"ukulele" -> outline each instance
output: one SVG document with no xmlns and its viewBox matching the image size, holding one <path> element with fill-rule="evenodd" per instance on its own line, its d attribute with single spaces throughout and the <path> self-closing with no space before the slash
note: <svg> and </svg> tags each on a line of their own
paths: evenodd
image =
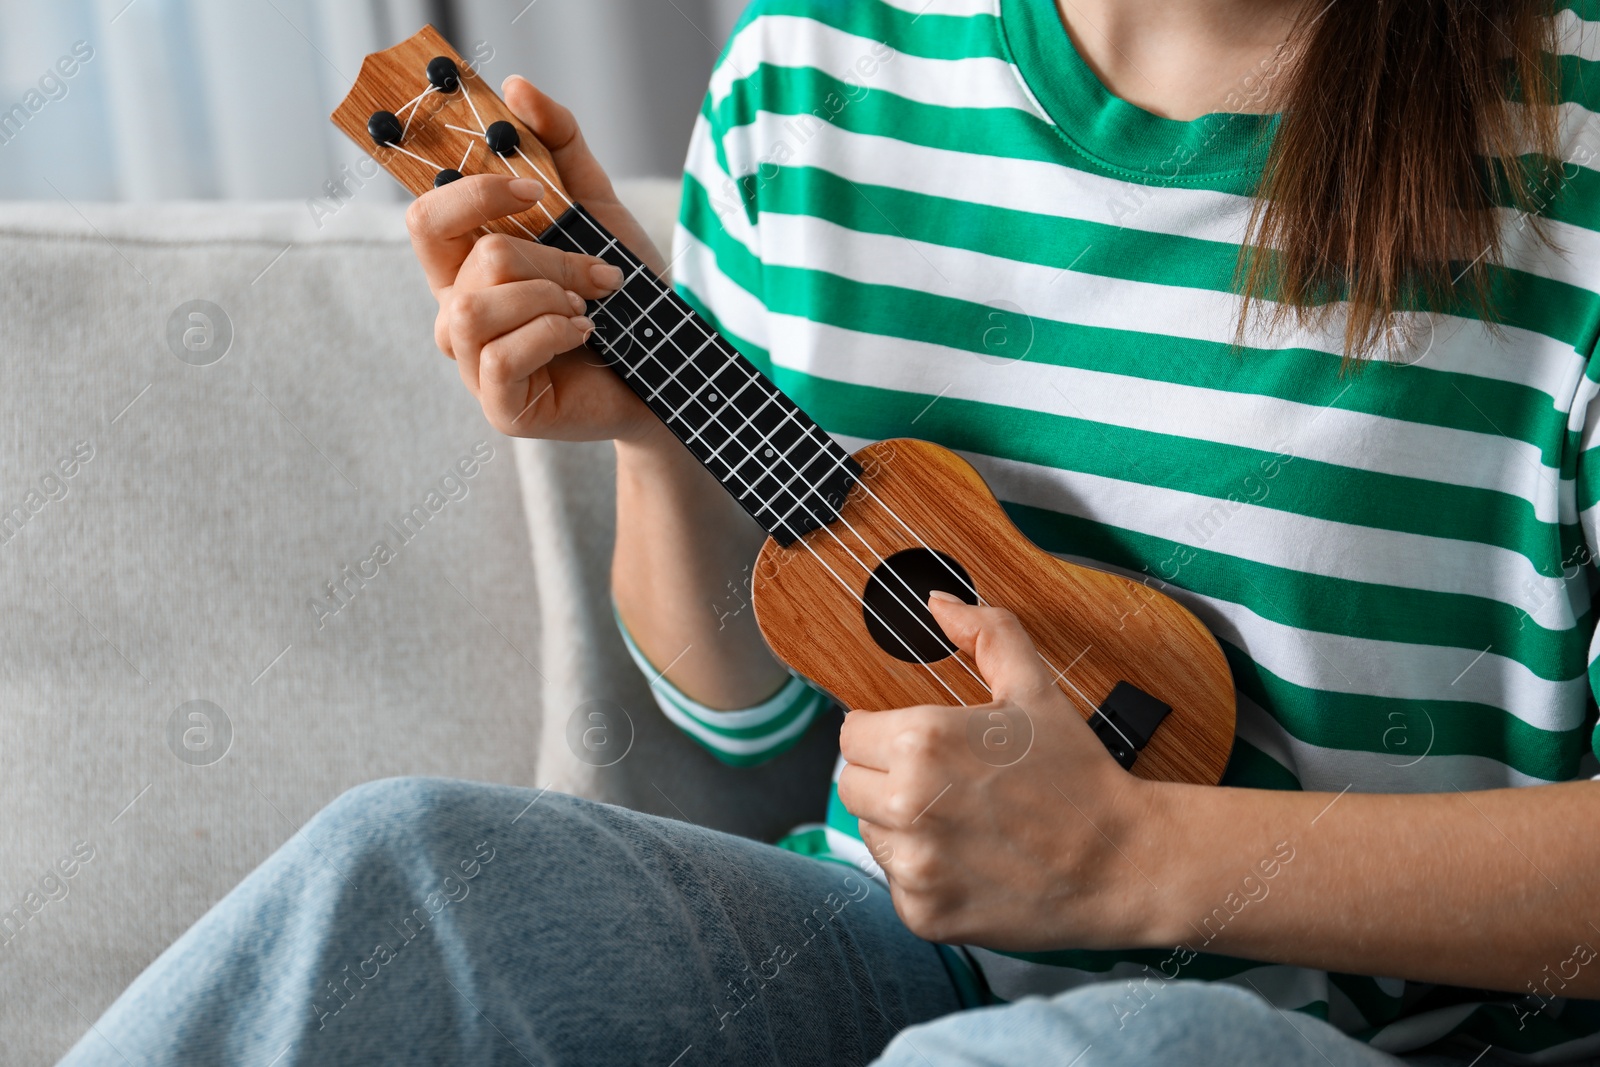
<svg viewBox="0 0 1600 1067">
<path fill-rule="evenodd" d="M 1121 765 L 1146 779 L 1216 784 L 1233 746 L 1235 695 L 1228 665 L 1214 636 L 1180 603 L 1139 581 L 1055 558 L 1034 545 L 1013 525 L 974 468 L 950 450 L 919 440 L 894 438 L 849 454 L 566 192 L 549 153 L 431 25 L 393 48 L 370 55 L 332 121 L 416 196 L 473 172 L 535 177 L 549 190 L 545 200 L 524 212 L 485 223 L 484 232 L 498 232 L 601 259 L 623 270 L 622 289 L 587 306 L 595 328 L 589 343 L 767 533 L 751 579 L 756 622 L 777 658 L 852 709 L 887 709 L 921 704 L 979 706 L 994 699 L 974 663 L 945 637 L 925 604 L 932 589 L 1014 612 L 1058 684 Z M 969 715 L 969 736 L 985 735 L 988 713 Z"/>
</svg>

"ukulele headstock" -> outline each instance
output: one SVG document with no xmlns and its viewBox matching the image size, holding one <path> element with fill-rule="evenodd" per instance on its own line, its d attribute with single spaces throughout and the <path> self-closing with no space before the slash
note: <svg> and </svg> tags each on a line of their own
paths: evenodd
<svg viewBox="0 0 1600 1067">
<path fill-rule="evenodd" d="M 564 209 L 553 205 L 569 201 L 549 152 L 451 45 L 430 24 L 400 44 L 366 57 L 355 83 L 331 116 L 332 122 L 415 196 L 462 175 L 493 173 L 538 178 L 551 192 L 544 202 L 520 214 L 486 222 L 484 229 L 524 237 L 539 236 Z"/>
</svg>

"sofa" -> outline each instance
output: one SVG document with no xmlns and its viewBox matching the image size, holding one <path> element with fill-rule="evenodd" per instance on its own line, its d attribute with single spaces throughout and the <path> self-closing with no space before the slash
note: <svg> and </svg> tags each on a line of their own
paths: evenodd
<svg viewBox="0 0 1600 1067">
<path fill-rule="evenodd" d="M 0 1060 L 9 1065 L 52 1064 L 156 955 L 331 799 L 357 783 L 392 775 L 441 775 L 565 791 L 767 840 L 820 814 L 839 720 L 825 716 L 797 747 L 757 769 L 726 768 L 666 723 L 614 629 L 605 585 L 614 523 L 611 446 L 506 440 L 492 430 L 432 341 L 433 302 L 409 249 L 400 204 L 372 193 L 317 212 L 300 203 L 115 205 L 49 203 L 0 205 L 0 360 L 0 753 Z M 675 182 L 626 183 L 621 192 L 664 248 L 671 238 Z"/>
</svg>

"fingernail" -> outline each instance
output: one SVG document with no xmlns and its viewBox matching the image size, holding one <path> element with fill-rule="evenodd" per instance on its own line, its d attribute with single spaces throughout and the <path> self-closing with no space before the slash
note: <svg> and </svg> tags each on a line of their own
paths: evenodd
<svg viewBox="0 0 1600 1067">
<path fill-rule="evenodd" d="M 614 266 L 603 264 L 597 264 L 591 267 L 591 276 L 595 285 L 608 290 L 615 290 L 620 288 L 624 277 L 622 271 Z"/>
<path fill-rule="evenodd" d="M 573 291 L 565 291 L 570 305 L 575 313 L 582 314 L 586 308 L 586 303 L 583 298 Z"/>
<path fill-rule="evenodd" d="M 961 598 L 942 590 L 934 589 L 929 592 L 930 599 L 953 603 L 962 603 Z"/>
<path fill-rule="evenodd" d="M 579 331 L 582 335 L 586 336 L 595 328 L 592 320 L 585 316 L 576 316 L 569 319 L 572 323 Z"/>
<path fill-rule="evenodd" d="M 534 202 L 542 199 L 545 193 L 543 185 L 535 179 L 523 177 L 519 177 L 508 182 L 507 188 L 512 194 L 520 199 L 530 202 Z"/>
</svg>

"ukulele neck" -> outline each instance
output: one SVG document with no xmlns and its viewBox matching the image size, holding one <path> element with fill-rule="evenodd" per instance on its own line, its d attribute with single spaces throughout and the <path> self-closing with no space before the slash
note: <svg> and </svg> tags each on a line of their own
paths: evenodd
<svg viewBox="0 0 1600 1067">
<path fill-rule="evenodd" d="M 862 473 L 860 465 L 632 253 L 581 206 L 573 206 L 539 236 L 540 244 L 597 257 L 623 270 L 623 288 L 589 305 L 588 313 L 596 327 L 590 343 L 658 417 L 770 536 L 786 547 L 806 533 L 836 520 L 848 491 Z"/>
</svg>

